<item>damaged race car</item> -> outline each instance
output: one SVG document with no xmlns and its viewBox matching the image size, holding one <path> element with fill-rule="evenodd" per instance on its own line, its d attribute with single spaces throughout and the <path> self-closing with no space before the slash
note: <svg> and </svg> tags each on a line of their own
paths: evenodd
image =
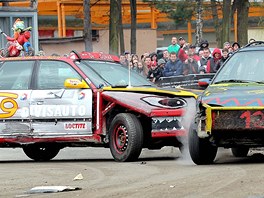
<svg viewBox="0 0 264 198">
<path fill-rule="evenodd" d="M 201 86 L 208 86 L 205 91 L 198 97 L 196 107 L 196 113 L 193 124 L 191 125 L 189 133 L 189 149 L 191 157 L 194 163 L 198 164 L 212 164 L 216 156 L 218 147 L 230 148 L 234 156 L 239 157 L 246 157 L 250 148 L 259 147 L 264 147 L 264 135 L 263 131 L 264 125 L 264 100 L 263 96 L 264 90 L 264 60 L 262 57 L 264 50 L 264 42 L 258 41 L 249 44 L 233 54 L 225 63 L 217 73 L 208 85 L 209 79 L 204 79 L 199 82 Z"/>
<path fill-rule="evenodd" d="M 21 147 L 27 156 L 36 161 L 46 161 L 54 158 L 64 147 L 81 147 L 85 146 L 98 147 L 109 147 L 114 159 L 121 162 L 137 160 L 141 152 L 142 148 L 159 149 L 165 146 L 173 146 L 182 148 L 185 140 L 189 122 L 194 113 L 196 95 L 190 92 L 168 89 L 160 89 L 138 74 L 121 65 L 118 57 L 100 53 L 93 53 L 85 52 L 79 53 L 72 51 L 68 57 L 42 56 L 26 58 L 28 57 L 4 58 L 0 60 L 0 99 L 1 103 L 0 110 L 0 147 Z"/>
</svg>

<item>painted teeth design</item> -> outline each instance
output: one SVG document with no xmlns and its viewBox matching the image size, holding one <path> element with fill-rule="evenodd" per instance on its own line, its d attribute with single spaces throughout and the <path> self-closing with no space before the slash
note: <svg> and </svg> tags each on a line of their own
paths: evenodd
<svg viewBox="0 0 264 198">
<path fill-rule="evenodd" d="M 180 130 L 185 128 L 181 125 L 182 117 L 155 117 L 153 118 L 152 119 L 152 130 L 164 131 L 173 130 Z"/>
</svg>

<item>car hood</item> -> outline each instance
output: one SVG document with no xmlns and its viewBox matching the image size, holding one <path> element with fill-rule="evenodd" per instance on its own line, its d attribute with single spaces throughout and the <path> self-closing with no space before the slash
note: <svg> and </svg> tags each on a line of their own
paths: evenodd
<svg viewBox="0 0 264 198">
<path fill-rule="evenodd" d="M 221 84 L 217 85 L 210 85 L 204 92 L 202 96 L 202 102 L 207 104 L 211 106 L 221 106 L 225 107 L 232 106 L 264 106 L 264 96 L 263 98 L 264 90 L 264 85 L 240 84 Z"/>
<path fill-rule="evenodd" d="M 171 111 L 169 112 L 175 114 L 175 110 L 192 106 L 195 106 L 195 100 L 197 96 L 193 93 L 185 91 L 173 89 L 144 88 L 117 88 L 103 87 L 102 97 L 119 105 L 128 109 L 145 114 L 147 116 L 151 116 L 152 110 L 163 112 L 162 114 L 166 116 L 166 111 Z M 168 104 L 167 102 L 169 98 L 170 102 Z"/>
</svg>

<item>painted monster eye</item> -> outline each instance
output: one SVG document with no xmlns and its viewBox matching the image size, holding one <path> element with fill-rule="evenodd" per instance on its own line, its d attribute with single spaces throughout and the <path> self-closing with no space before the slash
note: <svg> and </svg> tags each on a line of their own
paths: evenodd
<svg viewBox="0 0 264 198">
<path fill-rule="evenodd" d="M 180 98 L 168 98 L 158 97 L 150 96 L 152 97 L 146 97 L 141 99 L 151 105 L 164 108 L 181 108 L 187 106 L 187 102 L 184 99 Z"/>
</svg>

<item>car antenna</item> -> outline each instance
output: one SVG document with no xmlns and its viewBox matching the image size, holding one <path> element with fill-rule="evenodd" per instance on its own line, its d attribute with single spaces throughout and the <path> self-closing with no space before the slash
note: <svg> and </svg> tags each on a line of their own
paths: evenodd
<svg viewBox="0 0 264 198">
<path fill-rule="evenodd" d="M 130 88 L 132 87 L 131 84 L 131 76 L 130 65 L 128 63 L 128 75 L 129 73 L 128 80 L 128 86 L 126 87 Z"/>
</svg>

